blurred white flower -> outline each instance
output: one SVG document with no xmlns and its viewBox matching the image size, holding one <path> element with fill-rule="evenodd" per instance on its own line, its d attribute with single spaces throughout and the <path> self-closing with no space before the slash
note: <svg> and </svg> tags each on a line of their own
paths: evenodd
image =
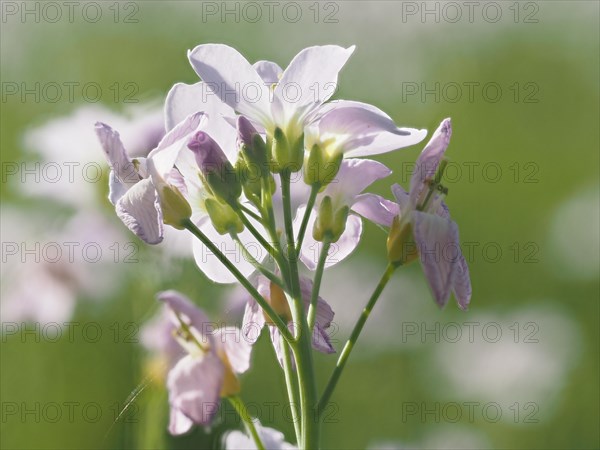
<svg viewBox="0 0 600 450">
<path fill-rule="evenodd" d="M 549 231 L 550 252 L 554 255 L 550 259 L 557 275 L 578 280 L 590 280 L 597 279 L 600 273 L 600 236 L 598 231 L 600 227 L 600 193 L 598 185 L 594 184 L 579 191 L 558 206 L 554 212 Z"/>
</svg>

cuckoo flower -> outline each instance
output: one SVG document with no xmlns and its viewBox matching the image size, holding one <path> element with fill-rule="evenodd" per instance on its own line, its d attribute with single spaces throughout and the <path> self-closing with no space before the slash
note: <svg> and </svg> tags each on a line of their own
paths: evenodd
<svg viewBox="0 0 600 450">
<path fill-rule="evenodd" d="M 398 203 L 400 214 L 394 219 L 388 239 L 388 255 L 392 263 L 404 264 L 413 260 L 419 255 L 423 269 L 436 301 L 440 306 L 444 306 L 453 292 L 461 308 L 466 309 L 471 299 L 471 285 L 467 263 L 460 249 L 458 226 L 450 217 L 449 211 L 443 200 L 447 191 L 440 183 L 443 170 L 438 169 L 449 143 L 452 130 L 450 119 L 445 119 L 436 131 L 418 158 L 410 183 L 410 193 L 405 192 L 399 185 L 394 185 L 392 189 Z"/>
<path fill-rule="evenodd" d="M 188 354 L 179 360 L 169 373 L 167 379 L 167 387 L 169 392 L 170 416 L 169 430 L 172 435 L 179 435 L 185 433 L 195 424 L 204 425 L 210 424 L 217 410 L 221 397 L 238 394 L 240 387 L 236 374 L 244 373 L 249 367 L 251 347 L 241 336 L 240 330 L 234 327 L 228 327 L 216 329 L 201 310 L 196 307 L 188 298 L 175 291 L 166 291 L 158 294 L 158 299 L 166 304 L 173 314 L 173 320 L 177 328 L 177 339 Z"/>
<path fill-rule="evenodd" d="M 246 340 L 252 344 L 257 341 L 263 326 L 268 325 L 271 339 L 279 362 L 283 366 L 283 353 L 281 335 L 277 327 L 273 325 L 271 320 L 252 297 L 248 295 L 243 321 L 242 330 Z M 293 334 L 295 325 L 292 320 L 292 316 L 287 299 L 283 290 L 262 275 L 257 278 L 257 290 L 267 301 L 278 315 L 284 318 Z M 324 299 L 319 297 L 318 301 L 316 318 L 312 341 L 313 348 L 323 353 L 333 353 L 336 351 L 331 344 L 327 331 L 330 326 L 334 316 L 334 312 Z M 310 304 L 312 289 L 312 281 L 301 276 L 300 284 L 303 302 L 306 310 Z"/>
<path fill-rule="evenodd" d="M 285 436 L 277 430 L 268 427 L 264 427 L 258 423 L 254 423 L 261 441 L 264 445 L 266 449 L 273 450 L 295 450 L 297 447 L 285 441 Z M 251 437 L 240 431 L 236 430 L 228 433 L 224 440 L 224 448 L 228 450 L 256 450 L 257 448 L 255 441 Z"/>
<path fill-rule="evenodd" d="M 326 268 L 335 264 L 348 256 L 358 245 L 362 231 L 362 225 L 361 216 L 379 225 L 390 226 L 393 219 L 398 213 L 398 206 L 394 203 L 374 194 L 362 192 L 375 181 L 389 176 L 392 172 L 386 166 L 376 161 L 365 159 L 349 159 L 341 162 L 341 166 L 334 180 L 318 195 L 315 210 L 308 220 L 308 231 L 304 239 L 300 254 L 300 258 L 310 270 L 316 270 L 319 246 L 317 240 L 321 241 L 329 226 L 335 237 L 329 256 L 324 264 Z M 298 230 L 306 210 L 306 206 L 299 206 L 293 226 Z M 323 216 L 332 216 L 332 223 L 324 223 Z"/>
<path fill-rule="evenodd" d="M 202 114 L 193 114 L 188 117 L 164 136 L 156 148 L 149 154 L 147 159 L 143 158 L 130 159 L 121 141 L 119 133 L 104 123 L 96 122 L 96 133 L 104 150 L 111 170 L 109 178 L 109 199 L 115 207 L 116 213 L 128 228 L 144 241 L 150 244 L 159 244 L 163 238 L 163 213 L 160 206 L 160 198 L 157 192 L 155 184 L 163 179 L 168 179 L 178 154 L 185 145 L 188 136 L 196 130 L 201 122 Z M 154 182 L 149 173 L 154 172 Z"/>
</svg>

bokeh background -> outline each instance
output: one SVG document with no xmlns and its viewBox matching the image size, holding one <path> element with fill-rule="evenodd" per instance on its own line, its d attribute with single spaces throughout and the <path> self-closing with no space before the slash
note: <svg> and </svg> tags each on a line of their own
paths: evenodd
<svg viewBox="0 0 600 450">
<path fill-rule="evenodd" d="M 226 404 L 210 434 L 200 428 L 182 438 L 171 438 L 166 431 L 168 408 L 159 361 L 143 344 L 150 342 L 147 324 L 159 309 L 153 295 L 161 289 L 178 288 L 215 316 L 231 322 L 240 318 L 235 289 L 211 285 L 175 241 L 168 241 L 170 249 L 148 248 L 123 228 L 106 200 L 106 168 L 93 134 L 93 123 L 100 118 L 121 130 L 126 143 L 143 153 L 157 138 L 163 97 L 174 82 L 196 82 L 185 52 L 199 43 L 220 42 L 234 46 L 251 61 L 270 58 L 284 67 L 301 48 L 317 44 L 357 45 L 357 50 L 341 74 L 338 97 L 373 103 L 390 114 L 399 124 L 433 130 L 443 117 L 453 117 L 454 131 L 449 152 L 448 203 L 458 223 L 470 266 L 474 292 L 470 311 L 461 313 L 453 302 L 442 312 L 435 307 L 418 264 L 400 270 L 383 296 L 338 387 L 324 427 L 323 444 L 325 448 L 437 448 L 578 449 L 599 447 L 599 129 L 599 2 L 592 1 L 468 2 L 335 1 L 331 2 L 198 2 L 187 1 L 75 2 L 72 10 L 61 2 L 2 2 L 1 36 L 2 284 L 1 402 L 0 447 L 8 449 L 219 448 L 225 431 L 241 427 Z M 385 265 L 385 234 L 369 224 L 357 253 L 326 273 L 324 294 L 336 311 L 334 335 L 339 350 Z M 243 396 L 264 423 L 281 429 L 291 441 L 294 429 L 285 412 L 285 386 L 266 338 L 261 340 L 253 355 L 253 369 L 243 377 Z M 376 192 L 387 195 L 393 181 L 406 185 L 421 145 L 378 158 L 395 170 L 394 176 L 375 185 Z M 318 355 L 318 377 L 322 387 L 336 359 Z M 68 259 L 69 242 L 75 250 Z"/>
</svg>

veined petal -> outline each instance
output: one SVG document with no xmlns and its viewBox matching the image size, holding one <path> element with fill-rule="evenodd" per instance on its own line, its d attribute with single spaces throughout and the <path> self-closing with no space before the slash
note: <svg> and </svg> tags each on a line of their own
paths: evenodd
<svg viewBox="0 0 600 450">
<path fill-rule="evenodd" d="M 351 214 L 348 217 L 345 230 L 337 242 L 333 243 L 330 248 L 329 255 L 325 263 L 325 268 L 331 267 L 349 256 L 359 243 L 362 232 L 362 221 L 358 216 Z M 322 247 L 322 243 L 316 241 L 312 235 L 312 231 L 316 217 L 314 212 L 310 218 L 308 223 L 307 230 L 302 246 L 300 254 L 300 258 L 307 268 L 313 271 L 316 269 L 320 251 Z M 303 217 L 305 206 L 303 206 L 298 209 L 297 217 Z"/>
<path fill-rule="evenodd" d="M 469 271 L 467 263 L 464 257 L 464 255 L 460 254 L 457 264 L 457 269 L 452 289 L 457 300 L 458 304 L 461 309 L 466 310 L 471 300 L 472 290 Z"/>
<path fill-rule="evenodd" d="M 448 118 L 443 120 L 417 159 L 415 170 L 411 178 L 410 185 L 410 195 L 414 203 L 418 199 L 424 187 L 424 183 L 427 179 L 431 179 L 435 174 L 439 164 L 449 144 L 452 131 L 451 120 Z"/>
<path fill-rule="evenodd" d="M 436 215 L 418 211 L 414 211 L 414 236 L 423 269 L 437 304 L 443 307 L 447 303 L 455 278 L 459 262 L 457 256 L 458 228 L 455 222 Z"/>
<path fill-rule="evenodd" d="M 270 116 L 269 89 L 257 72 L 243 56 L 236 50 L 226 45 L 220 44 L 202 44 L 188 52 L 188 57 L 195 71 L 213 92 L 225 103 L 238 112 L 261 122 L 268 121 Z"/>
<path fill-rule="evenodd" d="M 248 261 L 242 251 L 229 235 L 221 235 L 215 230 L 211 221 L 207 221 L 199 227 L 225 256 L 228 260 L 232 262 L 241 273 L 246 277 L 253 273 L 255 269 L 251 262 Z M 197 265 L 208 278 L 215 282 L 225 284 L 238 282 L 237 280 L 231 273 L 207 247 L 195 238 L 193 246 L 194 257 Z M 241 241 L 255 258 L 260 261 L 267 256 L 265 252 L 256 241 L 250 232 L 246 229 L 238 235 Z"/>
<path fill-rule="evenodd" d="M 117 215 L 130 230 L 148 244 L 157 244 L 161 242 L 163 238 L 163 226 L 162 215 L 158 201 L 156 191 L 150 179 L 144 179 L 137 183 L 127 191 L 127 193 L 120 198 L 115 207 Z"/>
<path fill-rule="evenodd" d="M 275 97 L 281 101 L 285 109 L 291 112 L 301 110 L 305 113 L 311 112 L 305 107 L 315 108 L 330 98 L 337 89 L 338 74 L 354 51 L 355 45 L 346 49 L 336 45 L 306 47 L 296 55 L 285 70 L 275 90 Z"/>
<path fill-rule="evenodd" d="M 169 393 L 169 401 L 171 408 L 181 412 L 196 424 L 209 425 L 218 409 L 220 398 L 220 393 L 224 375 L 224 367 L 218 356 L 212 352 L 208 352 L 202 357 L 196 357 L 188 355 L 181 359 L 169 373 L 167 380 L 167 386 Z"/>
<path fill-rule="evenodd" d="M 331 135 L 338 136 L 342 141 L 343 152 L 346 157 L 355 157 L 376 155 L 416 144 L 425 138 L 427 130 L 421 130 L 397 127 L 393 120 L 385 113 L 374 106 L 365 103 L 349 101 L 333 102 L 333 108 L 322 116 L 318 123 L 319 135 L 326 137 Z"/>
<path fill-rule="evenodd" d="M 279 65 L 271 61 L 261 60 L 253 64 L 253 67 L 257 72 L 266 85 L 270 87 L 272 85 L 278 83 L 281 78 L 283 71 Z"/>
<path fill-rule="evenodd" d="M 368 193 L 366 194 L 362 194 L 357 196 L 353 205 L 352 210 L 367 219 L 377 224 L 389 227 L 392 223 L 394 217 L 398 215 L 400 211 L 398 204 L 375 194 Z"/>
<path fill-rule="evenodd" d="M 214 331 L 214 341 L 224 350 L 233 371 L 239 374 L 247 371 L 250 366 L 250 359 L 252 347 L 250 342 L 244 336 L 239 328 L 231 326 L 224 326 Z"/>
<path fill-rule="evenodd" d="M 335 353 L 335 350 L 331 344 L 330 338 L 325 329 L 329 328 L 334 317 L 334 313 L 331 307 L 324 299 L 319 296 L 317 303 L 315 322 L 315 327 L 313 331 L 312 341 L 312 345 L 316 350 L 326 354 Z M 313 285 L 312 280 L 301 276 L 300 283 L 301 290 L 305 311 L 308 311 L 311 301 Z"/>
<path fill-rule="evenodd" d="M 111 170 L 109 176 L 109 195 L 108 197 L 111 204 L 115 205 L 122 196 L 126 193 L 130 186 L 122 182 L 118 177 L 114 170 Z"/>
<path fill-rule="evenodd" d="M 134 166 L 129 158 L 121 140 L 118 132 L 102 122 L 95 123 L 95 130 L 106 156 L 109 166 L 114 174 L 113 177 L 128 187 L 130 187 L 141 179 L 136 171 Z"/>
</svg>

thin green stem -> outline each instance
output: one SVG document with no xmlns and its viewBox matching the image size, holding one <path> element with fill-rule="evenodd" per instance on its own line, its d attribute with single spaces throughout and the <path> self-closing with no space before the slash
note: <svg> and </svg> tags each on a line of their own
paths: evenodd
<svg viewBox="0 0 600 450">
<path fill-rule="evenodd" d="M 241 241 L 237 233 L 232 231 L 230 234 L 232 238 L 239 246 L 242 250 L 245 259 L 249 262 L 267 278 L 274 283 L 283 289 L 285 288 L 283 281 L 275 274 L 269 270 L 265 267 L 252 256 L 248 250 Z"/>
<path fill-rule="evenodd" d="M 392 264 L 389 264 L 365 307 L 362 312 L 355 326 L 339 357 L 335 368 L 318 404 L 319 415 L 324 410 L 334 390 L 348 360 L 350 354 L 368 318 L 383 290 L 387 284 L 397 266 Z"/>
<path fill-rule="evenodd" d="M 294 339 L 286 325 L 260 293 L 256 289 L 241 273 L 232 262 L 227 259 L 214 243 L 188 218 L 181 224 L 187 229 L 204 244 L 235 277 L 240 283 L 252 296 L 269 316 L 282 334 L 288 341 L 293 341 Z"/>
<path fill-rule="evenodd" d="M 306 231 L 309 220 L 320 188 L 321 187 L 317 184 L 312 185 L 310 195 L 307 203 L 306 208 L 298 235 L 296 243 L 296 253 L 299 254 L 301 249 L 302 244 Z"/>
<path fill-rule="evenodd" d="M 245 215 L 239 205 L 236 205 L 239 207 L 234 208 L 240 219 L 244 225 L 257 240 L 265 249 L 271 255 L 276 256 L 276 251 L 264 238 L 258 230 L 256 229 Z"/>
<path fill-rule="evenodd" d="M 314 278 L 310 304 L 308 312 L 308 327 L 311 333 L 311 336 L 315 325 L 319 292 L 325 264 L 328 256 L 329 249 L 331 245 L 331 241 L 326 237 L 322 244 L 322 247 Z"/>
<path fill-rule="evenodd" d="M 253 211 L 247 207 L 241 204 L 239 204 L 240 209 L 248 215 L 256 220 L 260 222 L 262 221 L 262 218 L 257 214 Z"/>
<path fill-rule="evenodd" d="M 247 409 L 242 399 L 238 396 L 231 396 L 227 398 L 238 414 L 242 420 L 248 432 L 254 441 L 256 445 L 258 450 L 265 450 L 265 446 L 262 441 L 258 433 L 254 423 L 247 411 Z"/>
<path fill-rule="evenodd" d="M 293 303 L 293 319 L 297 329 L 296 340 L 292 346 L 297 367 L 300 391 L 301 411 L 301 422 L 302 438 L 299 444 L 302 449 L 319 449 L 319 424 L 317 410 L 318 395 L 314 370 L 311 342 L 311 336 L 309 330 L 300 289 L 297 255 L 296 255 L 292 221 L 291 200 L 290 171 L 283 171 L 281 175 L 281 185 L 284 215 L 284 221 L 287 244 L 287 254 Z"/>
<path fill-rule="evenodd" d="M 280 345 L 282 346 L 283 358 L 283 366 L 285 377 L 288 397 L 290 404 L 290 408 L 297 442 L 299 443 L 301 438 L 300 417 L 298 409 L 299 405 L 298 394 L 298 382 L 292 362 L 290 348 L 286 341 L 282 337 Z"/>
</svg>

